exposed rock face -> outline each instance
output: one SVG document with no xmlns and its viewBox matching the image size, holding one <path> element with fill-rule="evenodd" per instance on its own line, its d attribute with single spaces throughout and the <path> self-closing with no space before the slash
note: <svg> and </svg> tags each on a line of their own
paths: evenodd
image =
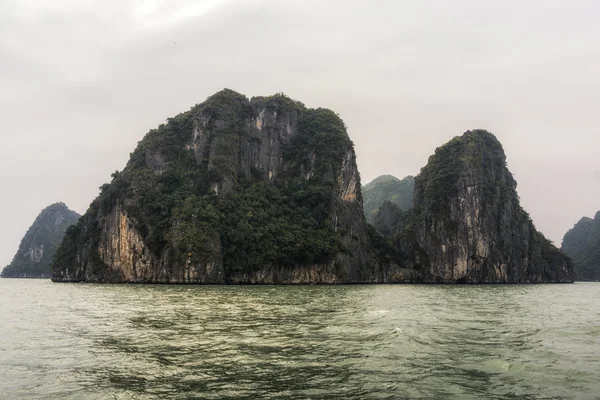
<svg viewBox="0 0 600 400">
<path fill-rule="evenodd" d="M 282 95 L 249 99 L 226 89 L 147 134 L 122 172 L 114 174 L 112 183 L 102 186 L 102 191 L 79 224 L 68 231 L 54 265 L 53 281 L 188 283 L 328 283 L 373 281 L 381 270 L 371 250 L 364 217 L 360 181 L 353 145 L 347 135 L 343 122 L 330 110 L 312 110 Z"/>
<path fill-rule="evenodd" d="M 516 182 L 506 166 L 506 159 L 501 145 L 493 135 L 485 131 L 469 131 L 437 149 L 415 180 L 414 212 L 412 216 L 412 225 L 404 234 L 404 242 L 399 245 L 406 247 L 409 242 L 405 237 L 411 237 L 415 246 L 411 249 L 414 259 L 418 258 L 424 281 L 440 283 L 518 283 L 573 282 L 573 270 L 569 260 L 540 233 L 535 228 L 527 213 L 521 208 L 516 191 Z"/>
<path fill-rule="evenodd" d="M 565 234 L 562 245 L 562 251 L 574 260 L 574 263 L 577 280 L 586 281 L 600 281 L 600 210 L 593 219 L 586 217 L 582 218 L 574 227 Z"/>
<path fill-rule="evenodd" d="M 364 213 L 369 224 L 374 224 L 376 215 L 380 207 L 387 201 L 397 206 L 400 210 L 407 211 L 412 209 L 413 204 L 414 180 L 414 176 L 407 176 L 401 180 L 391 175 L 381 175 L 363 187 L 364 209 Z"/>
<path fill-rule="evenodd" d="M 216 119 L 210 104 L 202 111 L 202 115 L 194 120 L 193 136 L 188 148 L 194 149 L 196 159 L 199 164 L 205 164 L 221 173 L 224 177 L 213 188 L 216 194 L 226 195 L 234 188 L 237 177 L 241 175 L 248 179 L 252 178 L 253 171 L 262 173 L 267 180 L 275 179 L 283 169 L 283 149 L 298 130 L 298 123 L 303 111 L 300 104 L 290 102 L 289 106 L 274 106 L 264 98 L 258 97 L 245 104 L 219 104 L 213 106 L 221 110 Z"/>
<path fill-rule="evenodd" d="M 23 238 L 21 242 L 18 250 L 11 263 L 3 269 L 1 276 L 7 278 L 49 278 L 51 275 L 51 269 L 50 265 L 57 248 L 61 242 L 66 230 L 70 225 L 75 224 L 80 216 L 76 212 L 69 210 L 64 203 L 57 203 L 49 206 L 40 213 Z"/>
</svg>

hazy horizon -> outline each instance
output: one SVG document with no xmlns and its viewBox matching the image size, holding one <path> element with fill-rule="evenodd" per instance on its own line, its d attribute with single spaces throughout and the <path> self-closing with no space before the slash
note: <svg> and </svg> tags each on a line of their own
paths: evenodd
<svg viewBox="0 0 600 400">
<path fill-rule="evenodd" d="M 150 129 L 226 87 L 250 97 L 282 92 L 310 107 L 327 107 L 337 112 L 346 123 L 355 148 L 363 185 L 380 175 L 417 175 L 435 149 L 466 130 L 487 129 L 501 140 L 523 204 L 539 230 L 560 246 L 563 234 L 584 216 L 593 217 L 600 207 L 600 135 L 598 110 L 600 106 L 600 29 L 596 21 L 600 11 L 600 3 L 593 1 L 513 1 L 437 0 L 406 4 L 393 1 L 298 1 L 236 0 L 95 2 L 60 0 L 41 6 L 32 1 L 6 0 L 0 7 L 0 82 L 0 116 L 3 120 L 0 172 L 5 195 L 1 197 L 0 269 L 10 262 L 23 236 L 40 211 L 51 203 L 60 201 L 82 214 L 114 170 L 122 170 L 137 143 Z"/>
</svg>

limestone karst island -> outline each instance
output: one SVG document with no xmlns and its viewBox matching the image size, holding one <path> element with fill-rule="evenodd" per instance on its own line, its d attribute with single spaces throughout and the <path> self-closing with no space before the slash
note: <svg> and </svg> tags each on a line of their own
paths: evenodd
<svg viewBox="0 0 600 400">
<path fill-rule="evenodd" d="M 56 203 L 47 207 L 39 214 L 22 239 L 18 250 L 11 263 L 2 270 L 0 276 L 4 278 L 50 278 L 52 273 L 51 265 L 54 255 L 62 240 L 66 230 L 70 226 L 77 223 L 80 215 L 70 209 L 63 203 Z"/>
<path fill-rule="evenodd" d="M 571 261 L 536 229 L 528 214 L 520 206 L 515 180 L 507 168 L 504 150 L 494 135 L 484 130 L 468 131 L 438 148 L 415 178 L 409 177 L 403 185 L 412 193 L 396 192 L 369 199 L 368 224 L 364 214 L 364 199 L 353 144 L 340 117 L 330 109 L 311 109 L 283 95 L 249 98 L 230 90 L 224 90 L 150 131 L 139 143 L 123 171 L 115 172 L 77 224 L 68 229 L 52 265 L 52 279 L 57 282 L 98 282 L 254 284 L 421 283 L 517 283 L 574 282 L 574 271 Z M 366 190 L 378 195 L 377 187 Z"/>
</svg>

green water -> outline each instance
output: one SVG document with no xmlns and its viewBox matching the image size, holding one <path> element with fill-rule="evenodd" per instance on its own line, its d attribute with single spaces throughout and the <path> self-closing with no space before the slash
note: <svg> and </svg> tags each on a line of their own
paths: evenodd
<svg viewBox="0 0 600 400">
<path fill-rule="evenodd" d="M 0 399 L 104 399 L 273 398 L 315 399 L 324 398 L 462 399 L 600 399 L 600 284 L 513 286 L 377 286 L 229 287 L 55 284 L 48 281 L 0 279 Z"/>
</svg>

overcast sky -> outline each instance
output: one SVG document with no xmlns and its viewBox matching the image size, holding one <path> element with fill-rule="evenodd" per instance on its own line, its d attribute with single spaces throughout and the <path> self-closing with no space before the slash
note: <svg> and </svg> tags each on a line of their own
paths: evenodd
<svg viewBox="0 0 600 400">
<path fill-rule="evenodd" d="M 507 152 L 509 168 L 515 174 L 522 203 L 540 230 L 559 245 L 565 232 L 584 215 L 593 217 L 600 204 L 600 0 L 563 0 L 380 0 L 264 0 L 0 0 L 0 214 L 0 267 L 10 262 L 24 233 L 42 208 L 59 200 L 82 214 L 114 170 L 122 170 L 132 150 L 147 131 L 226 86 L 250 97 L 282 92 L 310 106 L 335 109 L 346 122 L 355 145 L 363 184 L 381 174 L 405 175 L 418 173 L 436 147 L 468 129 L 485 128 L 496 134 Z"/>
</svg>

